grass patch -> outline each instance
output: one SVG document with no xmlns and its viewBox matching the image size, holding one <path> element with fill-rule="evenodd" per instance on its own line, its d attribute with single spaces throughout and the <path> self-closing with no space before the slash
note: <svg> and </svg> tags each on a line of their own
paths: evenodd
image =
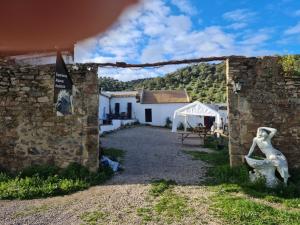
<svg viewBox="0 0 300 225">
<path fill-rule="evenodd" d="M 170 188 L 171 188 L 171 186 L 176 184 L 176 182 L 171 180 L 165 181 L 167 180 L 159 180 L 152 182 L 150 191 L 149 192 L 150 195 L 156 197 L 160 196 L 163 193 Z"/>
<path fill-rule="evenodd" d="M 104 224 L 104 222 L 103 220 L 108 217 L 107 216 L 106 214 L 100 211 L 94 211 L 90 212 L 84 212 L 80 217 L 80 218 L 85 224 L 92 225 Z"/>
<path fill-rule="evenodd" d="M 228 141 L 227 139 L 223 137 L 217 138 L 214 136 L 207 136 L 204 141 L 204 143 L 203 147 L 217 150 L 221 150 L 227 147 L 228 145 Z"/>
<path fill-rule="evenodd" d="M 14 215 L 14 218 L 25 217 L 27 216 L 34 215 L 45 212 L 51 209 L 51 208 L 53 208 L 48 205 L 44 204 L 45 205 L 37 206 L 32 206 L 27 208 L 23 211 L 16 212 Z"/>
<path fill-rule="evenodd" d="M 288 186 L 279 185 L 275 188 L 270 188 L 266 187 L 264 179 L 254 183 L 249 181 L 249 167 L 245 165 L 237 167 L 230 167 L 229 162 L 229 155 L 226 145 L 222 151 L 213 143 L 209 144 L 215 151 L 211 153 L 203 152 L 193 152 L 185 151 L 185 153 L 190 154 L 195 159 L 202 160 L 209 163 L 213 166 L 208 169 L 208 175 L 207 184 L 216 193 L 212 198 L 213 203 L 211 207 L 217 214 L 231 224 L 299 224 L 300 218 L 300 210 L 296 210 L 300 208 L 300 170 L 290 170 L 291 176 Z M 274 207 L 268 206 L 267 202 L 274 203 Z M 261 199 L 260 202 L 253 201 L 253 198 L 257 198 Z"/>
<path fill-rule="evenodd" d="M 188 199 L 174 192 L 173 188 L 176 183 L 171 180 L 165 181 L 167 180 L 157 180 L 152 183 L 149 191 L 148 206 L 141 208 L 137 208 L 137 215 L 141 217 L 145 223 L 152 221 L 156 222 L 160 221 L 160 223 L 167 224 L 171 223 L 175 221 L 180 221 L 184 217 L 188 217 L 193 210 L 188 206 Z"/>
<path fill-rule="evenodd" d="M 125 151 L 120 149 L 112 148 L 104 148 L 102 152 L 102 155 L 104 155 L 108 157 L 112 160 L 114 161 L 123 162 L 125 155 Z"/>
<path fill-rule="evenodd" d="M 152 221 L 153 217 L 153 212 L 152 214 L 153 209 L 150 207 L 145 207 L 143 208 L 138 208 L 137 211 L 137 215 L 141 217 L 142 217 L 142 219 L 144 222 L 148 222 Z"/>
<path fill-rule="evenodd" d="M 212 164 L 223 163 L 227 162 L 228 160 L 228 154 L 226 151 L 216 152 L 211 153 L 198 151 L 188 151 L 186 150 L 183 152 L 192 156 L 193 160 L 201 160 Z"/>
<path fill-rule="evenodd" d="M 86 168 L 78 164 L 74 163 L 63 169 L 52 166 L 33 166 L 15 175 L 10 175 L 6 173 L 0 173 L 0 199 L 28 199 L 41 198 L 66 194 L 85 189 L 91 186 L 100 184 L 110 178 L 113 174 L 112 170 L 107 167 L 99 169 L 97 172 L 91 172 Z"/>
<path fill-rule="evenodd" d="M 154 209 L 158 215 L 162 216 L 169 222 L 173 221 L 174 219 L 178 221 L 182 219 L 183 217 L 188 215 L 191 211 L 188 206 L 188 202 L 186 198 L 172 192 L 169 191 L 164 194 L 154 206 Z"/>
<path fill-rule="evenodd" d="M 221 194 L 223 195 L 214 196 L 213 199 L 214 203 L 213 206 L 213 210 L 224 219 L 231 224 L 250 225 L 267 225 L 265 224 L 274 225 L 278 224 L 287 225 L 294 225 L 299 224 L 300 218 L 300 212 L 290 212 L 286 210 L 281 210 L 259 203 L 250 200 L 242 197 L 227 195 Z"/>
</svg>

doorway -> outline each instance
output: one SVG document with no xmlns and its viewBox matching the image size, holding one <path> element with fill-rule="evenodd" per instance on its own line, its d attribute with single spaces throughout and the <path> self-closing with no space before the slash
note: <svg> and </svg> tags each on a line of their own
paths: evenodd
<svg viewBox="0 0 300 225">
<path fill-rule="evenodd" d="M 115 103 L 115 115 L 119 115 L 120 113 L 120 103 Z"/>
<path fill-rule="evenodd" d="M 127 103 L 127 117 L 128 119 L 132 119 L 132 103 Z"/>
<path fill-rule="evenodd" d="M 213 125 L 215 121 L 215 117 L 207 116 L 205 116 L 204 119 L 204 126 L 208 129 L 210 129 Z"/>
<path fill-rule="evenodd" d="M 152 122 L 152 109 L 145 109 L 145 122 Z"/>
</svg>

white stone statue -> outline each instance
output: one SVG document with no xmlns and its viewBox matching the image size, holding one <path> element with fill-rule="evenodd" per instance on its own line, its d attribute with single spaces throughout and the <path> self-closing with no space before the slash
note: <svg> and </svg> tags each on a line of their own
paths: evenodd
<svg viewBox="0 0 300 225">
<path fill-rule="evenodd" d="M 265 127 L 259 127 L 257 131 L 257 136 L 253 139 L 253 143 L 250 149 L 248 154 L 245 158 L 248 164 L 254 169 L 254 173 L 250 173 L 250 179 L 253 181 L 262 176 L 266 179 L 267 186 L 272 187 L 276 186 L 279 182 L 275 175 L 275 170 L 277 170 L 283 179 L 286 185 L 289 177 L 288 168 L 288 164 L 286 158 L 280 151 L 276 149 L 272 146 L 271 141 L 272 137 L 276 134 L 277 130 L 273 128 Z M 250 157 L 255 150 L 256 144 L 265 155 L 267 159 L 261 160 L 257 160 Z"/>
</svg>

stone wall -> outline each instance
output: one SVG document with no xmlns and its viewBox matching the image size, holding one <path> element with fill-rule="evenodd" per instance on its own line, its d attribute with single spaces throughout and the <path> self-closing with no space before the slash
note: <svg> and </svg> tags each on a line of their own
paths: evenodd
<svg viewBox="0 0 300 225">
<path fill-rule="evenodd" d="M 273 145 L 284 153 L 288 160 L 290 167 L 300 167 L 300 76 L 287 77 L 284 74 L 278 57 L 248 58 L 237 58 L 227 59 L 227 79 L 228 95 L 229 117 L 229 126 L 230 138 L 229 142 L 231 166 L 240 165 L 243 161 L 243 155 L 247 154 L 252 143 L 253 138 L 256 134 L 257 128 L 261 126 L 268 126 L 276 128 L 278 131 L 276 135 L 273 139 Z M 232 82 L 240 82 L 242 87 L 240 92 L 234 93 Z"/>
<path fill-rule="evenodd" d="M 0 58 L 0 166 L 6 169 L 13 171 L 20 170 L 28 166 L 38 164 L 47 164 L 56 165 L 60 167 L 65 167 L 72 162 L 77 162 L 85 166 L 94 171 L 98 168 L 99 155 L 98 150 L 99 146 L 98 125 L 98 94 L 97 67 L 90 65 L 77 65 L 77 68 L 68 65 L 69 71 L 75 85 L 79 91 L 74 99 L 75 114 L 57 118 L 53 101 L 54 91 L 54 81 L 55 65 L 33 66 L 21 66 Z"/>
</svg>

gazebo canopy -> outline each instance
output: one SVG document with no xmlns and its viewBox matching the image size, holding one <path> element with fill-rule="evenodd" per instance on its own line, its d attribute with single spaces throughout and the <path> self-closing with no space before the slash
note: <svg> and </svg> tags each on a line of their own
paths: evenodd
<svg viewBox="0 0 300 225">
<path fill-rule="evenodd" d="M 217 110 L 213 109 L 214 108 L 210 106 L 199 102 L 200 101 L 196 101 L 176 110 L 174 113 L 173 120 L 172 128 L 172 132 L 176 132 L 177 130 L 178 125 L 183 117 L 186 118 L 192 116 L 208 116 L 215 117 L 215 121 L 218 127 L 221 126 L 221 116 Z"/>
</svg>

